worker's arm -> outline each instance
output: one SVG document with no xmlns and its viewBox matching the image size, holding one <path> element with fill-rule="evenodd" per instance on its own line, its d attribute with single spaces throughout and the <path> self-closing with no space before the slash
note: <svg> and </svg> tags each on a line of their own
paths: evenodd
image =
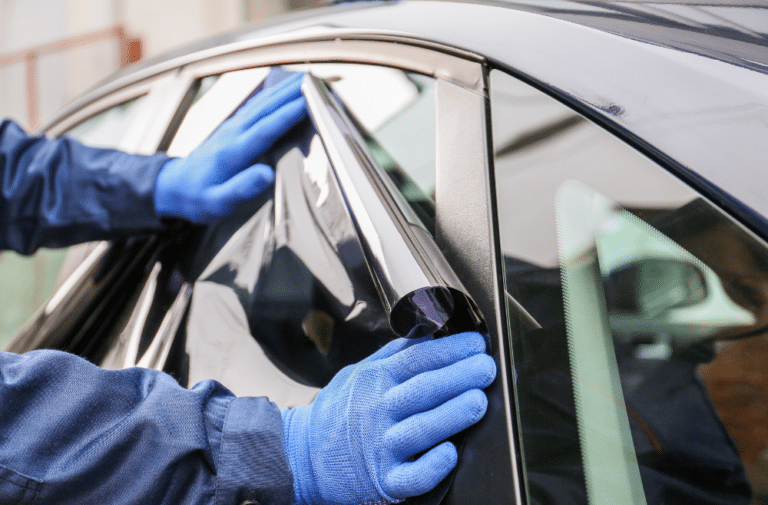
<svg viewBox="0 0 768 505">
<path fill-rule="evenodd" d="M 12 121 L 0 121 L 0 249 L 11 249 L 26 255 L 43 246 L 60 247 L 91 240 L 108 239 L 121 235 L 160 229 L 162 218 L 181 218 L 200 223 L 208 223 L 227 215 L 245 201 L 255 197 L 272 184 L 274 177 L 271 167 L 254 163 L 270 146 L 305 115 L 305 103 L 300 91 L 302 74 L 296 74 L 278 85 L 260 92 L 186 158 L 171 159 L 161 153 L 152 156 L 132 155 L 115 150 L 87 147 L 66 136 L 56 139 L 28 135 Z"/>
<path fill-rule="evenodd" d="M 235 504 L 247 499 L 263 504 L 387 503 L 426 492 L 442 480 L 458 462 L 455 446 L 442 440 L 480 420 L 487 404 L 482 389 L 490 384 L 495 375 L 494 361 L 484 353 L 484 338 L 474 332 L 432 340 L 395 340 L 361 363 L 344 368 L 309 406 L 281 411 L 265 398 L 237 398 L 215 381 L 203 381 L 188 391 L 163 372 L 145 369 L 103 370 L 76 356 L 58 351 L 36 351 L 21 355 L 0 352 L 0 503 L 112 504 Z"/>
<path fill-rule="evenodd" d="M 0 127 L 0 249 L 11 249 L 23 254 L 31 253 L 41 246 L 60 247 L 86 241 L 113 237 L 127 230 L 137 232 L 158 229 L 163 225 L 154 207 L 153 192 L 157 175 L 169 159 L 165 154 L 146 156 L 130 155 L 116 150 L 87 147 L 70 138 L 49 139 L 39 136 L 29 136 L 17 125 L 10 121 L 2 121 Z"/>
<path fill-rule="evenodd" d="M 292 486 L 292 475 L 285 456 L 280 410 L 265 398 L 236 398 L 217 382 L 205 381 L 188 390 L 179 386 L 173 378 L 159 371 L 136 368 L 118 371 L 101 369 L 74 355 L 55 351 L 37 351 L 19 355 L 0 352 L 0 503 L 111 504 L 237 504 L 248 498 L 263 504 L 289 503 Z"/>
</svg>

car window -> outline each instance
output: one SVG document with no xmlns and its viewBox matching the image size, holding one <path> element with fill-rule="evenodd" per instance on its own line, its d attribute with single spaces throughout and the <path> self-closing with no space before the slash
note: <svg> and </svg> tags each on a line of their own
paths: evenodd
<svg viewBox="0 0 768 505">
<path fill-rule="evenodd" d="M 64 134 L 75 138 L 88 146 L 111 148 L 117 147 L 120 143 L 134 118 L 140 106 L 145 100 L 148 95 L 141 95 L 94 115 L 71 128 Z"/>
<path fill-rule="evenodd" d="M 288 69 L 308 71 L 325 81 L 356 123 L 360 132 L 379 167 L 385 171 L 396 189 L 413 209 L 425 228 L 434 235 L 435 204 L 435 101 L 434 78 L 394 68 L 357 64 L 313 64 L 288 66 Z"/>
<path fill-rule="evenodd" d="M 276 185 L 262 197 L 241 207 L 235 214 L 209 227 L 169 229 L 134 281 L 120 290 L 124 305 L 115 316 L 100 308 L 110 321 L 87 338 L 97 342 L 87 356 L 107 369 L 137 365 L 162 369 L 176 377 L 182 385 L 192 385 L 203 379 L 216 379 L 239 395 L 267 395 L 281 407 L 307 404 L 340 368 L 364 358 L 395 337 L 370 274 L 352 221 L 334 179 L 322 142 L 307 118 L 265 161 L 276 167 Z M 201 141 L 253 94 L 287 75 L 280 68 L 267 76 L 269 68 L 230 76 L 222 74 L 208 92 L 189 109 L 173 141 L 177 147 Z M 232 94 L 236 88 L 240 102 L 232 104 Z"/>
<path fill-rule="evenodd" d="M 766 397 L 768 333 L 768 247 L 706 199 L 653 162 L 559 102 L 502 72 L 493 70 L 490 81 L 495 177 L 515 376 L 515 393 L 522 437 L 527 490 L 532 503 L 612 503 L 631 504 L 690 503 L 760 503 L 767 498 L 768 450 Z"/>
<path fill-rule="evenodd" d="M 51 295 L 66 273 L 71 271 L 91 246 L 86 244 L 71 248 L 51 249 L 41 249 L 31 256 L 22 256 L 10 251 L 4 251 L 0 257 L 0 275 L 4 279 L 5 287 L 0 295 L 0 346 L 5 345 L 34 313 Z M 101 112 L 81 122 L 65 133 L 88 145 L 103 147 L 117 147 L 125 134 L 138 108 L 147 95 L 142 95 Z"/>
</svg>

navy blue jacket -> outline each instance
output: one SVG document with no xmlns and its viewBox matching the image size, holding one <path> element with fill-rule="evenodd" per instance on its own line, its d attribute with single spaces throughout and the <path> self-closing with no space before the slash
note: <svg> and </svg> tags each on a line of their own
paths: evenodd
<svg viewBox="0 0 768 505">
<path fill-rule="evenodd" d="M 292 476 L 286 457 L 279 409 L 265 398 L 238 398 L 215 381 L 203 381 L 188 391 L 165 373 L 147 369 L 103 370 L 74 355 L 56 351 L 36 351 L 21 355 L 0 352 L 0 505 L 36 503 L 77 504 L 236 504 L 248 498 L 260 503 L 288 503 L 292 492 Z M 153 203 L 154 180 L 168 156 L 138 156 L 107 149 L 88 148 L 67 137 L 55 140 L 27 136 L 15 123 L 0 121 L 0 248 L 27 254 L 42 246 L 59 247 L 85 241 L 114 238 L 121 234 L 155 230 L 162 227 Z"/>
</svg>

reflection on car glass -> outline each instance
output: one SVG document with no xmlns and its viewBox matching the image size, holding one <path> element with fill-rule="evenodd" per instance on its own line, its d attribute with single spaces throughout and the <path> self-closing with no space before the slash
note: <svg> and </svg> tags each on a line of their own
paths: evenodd
<svg viewBox="0 0 768 505">
<path fill-rule="evenodd" d="M 560 480 L 571 492 L 584 486 L 583 503 L 622 502 L 639 503 L 751 503 L 748 475 L 753 476 L 767 440 L 759 435 L 763 422 L 743 406 L 762 404 L 766 339 L 764 300 L 766 295 L 768 255 L 764 246 L 700 198 L 680 207 L 644 212 L 650 223 L 580 183 L 566 182 L 561 187 L 556 201 L 561 261 L 560 273 L 506 258 L 507 277 L 517 300 L 537 318 L 543 329 L 532 328 L 515 346 L 523 432 L 527 452 L 531 493 L 545 503 L 545 496 L 564 498 L 544 484 Z"/>
<path fill-rule="evenodd" d="M 137 109 L 145 100 L 147 95 L 142 95 L 110 108 L 80 123 L 66 132 L 67 135 L 77 139 L 87 145 L 98 147 L 114 148 L 118 146 L 135 116 Z"/>
<path fill-rule="evenodd" d="M 343 105 L 347 113 L 355 122 L 377 164 L 389 177 L 397 189 L 416 213 L 424 227 L 434 234 L 435 142 L 435 99 L 433 78 L 393 68 L 354 64 L 315 64 L 310 66 L 295 65 L 286 68 L 309 71 L 326 82 Z"/>
<path fill-rule="evenodd" d="M 768 380 L 765 300 L 768 296 L 768 258 L 766 246 L 665 171 L 584 120 L 556 129 L 574 113 L 533 88 L 500 73 L 491 78 L 497 190 L 507 291 L 518 307 L 509 304 L 517 399 L 530 497 L 534 503 L 616 503 L 754 503 L 752 497 L 768 498 L 768 437 L 762 435 L 767 422 L 765 385 Z M 528 312 L 536 324 L 524 318 Z"/>
<path fill-rule="evenodd" d="M 555 136 L 566 133 L 570 129 L 582 122 L 585 119 L 575 114 L 571 114 L 542 125 L 538 125 L 533 129 L 521 133 L 502 144 L 496 147 L 494 155 L 498 158 L 504 157 L 533 146 L 536 144 L 550 141 Z"/>
<path fill-rule="evenodd" d="M 578 115 L 556 100 L 505 73 L 492 70 L 490 84 L 499 226 L 507 289 L 511 301 L 507 304 L 516 379 L 515 388 L 529 495 L 531 503 L 768 503 L 768 393 L 768 246 L 665 170 L 588 120 L 568 121 Z"/>
<path fill-rule="evenodd" d="M 191 105 L 193 105 L 204 95 L 205 95 L 218 80 L 221 75 L 210 75 L 212 76 L 207 76 L 201 79 L 197 82 L 197 89 L 194 97 L 192 101 Z"/>
</svg>

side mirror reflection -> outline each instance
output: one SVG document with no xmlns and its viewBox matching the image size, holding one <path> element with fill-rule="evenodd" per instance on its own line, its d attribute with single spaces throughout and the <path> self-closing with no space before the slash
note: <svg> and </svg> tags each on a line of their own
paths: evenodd
<svg viewBox="0 0 768 505">
<path fill-rule="evenodd" d="M 650 337 L 685 344 L 714 335 L 725 328 L 755 324 L 756 320 L 754 315 L 731 300 L 717 274 L 710 268 L 676 243 L 629 212 L 615 208 L 607 214 L 608 218 L 597 231 L 595 238 L 598 263 L 603 280 L 609 326 L 617 339 L 629 341 L 637 337 Z"/>
<path fill-rule="evenodd" d="M 648 258 L 621 267 L 611 272 L 604 280 L 607 306 L 609 313 L 637 314 L 646 317 L 656 317 L 668 310 L 700 303 L 707 297 L 706 279 L 700 268 L 688 262 L 664 258 Z"/>
</svg>

